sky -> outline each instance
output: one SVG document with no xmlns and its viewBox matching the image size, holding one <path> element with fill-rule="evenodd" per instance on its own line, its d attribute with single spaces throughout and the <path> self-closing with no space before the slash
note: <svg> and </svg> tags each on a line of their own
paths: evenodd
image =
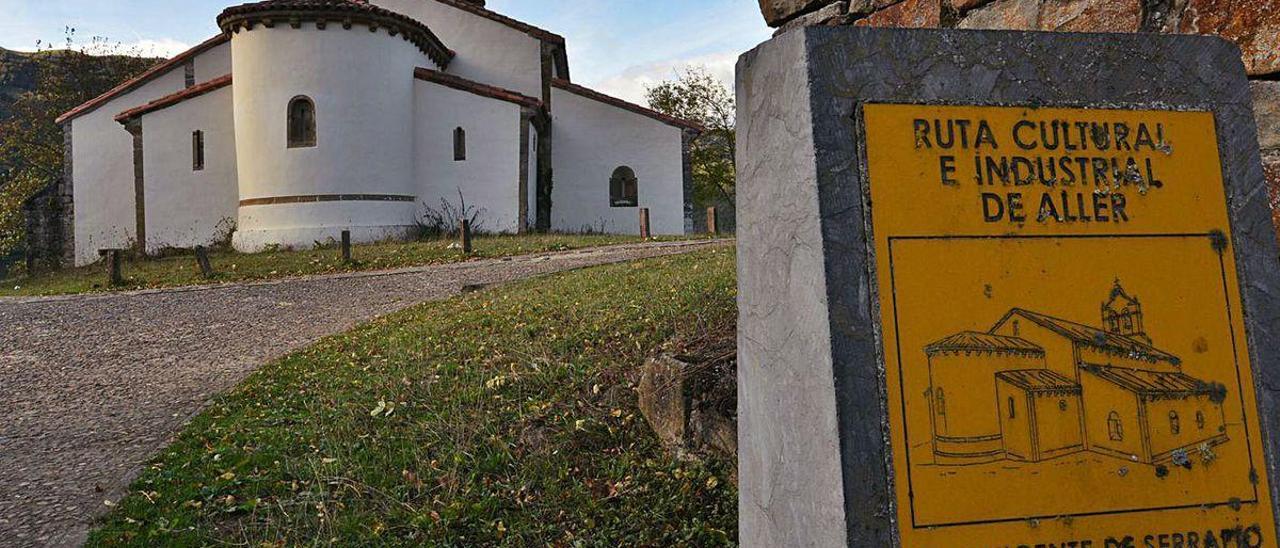
<svg viewBox="0 0 1280 548">
<path fill-rule="evenodd" d="M 489 0 L 487 8 L 564 36 L 568 45 L 571 74 L 574 82 L 642 104 L 645 87 L 670 78 L 687 66 L 703 66 L 731 86 L 733 70 L 738 55 L 770 37 L 755 0 Z M 65 27 L 74 27 L 76 42 L 84 43 L 97 36 L 153 56 L 172 56 L 217 33 L 215 18 L 223 8 L 243 2 L 235 0 L 0 0 L 0 48 L 29 51 L 51 41 L 60 46 L 65 40 Z"/>
</svg>

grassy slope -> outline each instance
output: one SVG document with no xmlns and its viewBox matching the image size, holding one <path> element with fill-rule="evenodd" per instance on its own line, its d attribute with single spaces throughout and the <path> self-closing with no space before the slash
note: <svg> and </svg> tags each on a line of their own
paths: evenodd
<svg viewBox="0 0 1280 548">
<path fill-rule="evenodd" d="M 133 485 L 133 490 L 93 534 L 89 545 L 190 545 L 232 543 L 237 545 L 654 546 L 731 544 L 736 536 L 736 496 L 723 463 L 677 463 L 663 452 L 637 410 L 630 379 L 643 359 L 671 336 L 692 336 L 714 327 L 731 328 L 736 314 L 732 250 L 719 250 L 583 270 L 418 307 L 384 318 L 266 366 L 194 420 Z"/>
<path fill-rule="evenodd" d="M 294 276 L 386 269 L 455 262 L 476 258 L 488 258 L 616 244 L 641 242 L 638 237 L 609 235 L 527 235 L 477 237 L 474 242 L 475 253 L 469 257 L 447 246 L 455 242 L 443 240 L 363 245 L 353 247 L 354 264 L 344 264 L 337 249 L 329 249 L 244 254 L 229 252 L 211 253 L 211 261 L 217 274 L 213 280 L 202 279 L 193 255 L 126 261 L 122 269 L 127 285 L 116 289 L 140 289 L 273 279 Z M 0 280 L 0 296 L 68 294 L 109 291 L 105 261 L 94 265 L 29 278 L 25 276 Z"/>
</svg>

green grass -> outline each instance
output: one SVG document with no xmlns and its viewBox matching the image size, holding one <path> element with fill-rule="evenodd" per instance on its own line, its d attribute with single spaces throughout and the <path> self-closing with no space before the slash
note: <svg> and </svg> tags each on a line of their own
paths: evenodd
<svg viewBox="0 0 1280 548">
<path fill-rule="evenodd" d="M 212 252 L 210 256 L 216 275 L 211 279 L 202 278 L 193 255 L 125 261 L 122 270 L 126 283 L 119 287 L 110 287 L 106 262 L 32 277 L 24 276 L 0 280 L 0 296 L 37 296 L 175 287 L 216 283 L 255 281 L 295 276 L 388 269 L 455 262 L 481 258 L 490 258 L 618 244 L 642 242 L 639 237 L 615 235 L 553 235 L 484 236 L 474 239 L 475 254 L 468 256 L 456 249 L 448 249 L 455 240 L 439 240 L 369 244 L 353 246 L 353 264 L 344 264 L 337 248 L 302 251 L 285 251 L 250 254 L 230 252 Z"/>
<path fill-rule="evenodd" d="M 89 546 L 301 545 L 552 546 L 731 546 L 736 540 L 736 494 L 726 462 L 684 463 L 665 454 L 637 409 L 633 387 L 638 366 L 666 341 L 734 327 L 736 313 L 733 251 L 723 248 L 686 255 L 580 270 L 415 307 L 326 340 L 264 367 L 197 417 L 143 472 L 127 497 L 98 525 Z"/>
</svg>

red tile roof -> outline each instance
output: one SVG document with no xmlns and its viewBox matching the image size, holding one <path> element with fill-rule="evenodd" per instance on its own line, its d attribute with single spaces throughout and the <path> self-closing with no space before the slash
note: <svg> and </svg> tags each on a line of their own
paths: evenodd
<svg viewBox="0 0 1280 548">
<path fill-rule="evenodd" d="M 1025 339 L 971 331 L 966 331 L 945 338 L 925 346 L 926 353 L 931 354 L 942 352 L 992 352 L 1026 354 L 1042 356 L 1046 353 L 1043 348 Z"/>
<path fill-rule="evenodd" d="M 62 124 L 75 118 L 91 112 L 117 97 L 135 90 L 158 77 L 183 64 L 187 61 L 229 40 L 229 36 L 224 33 L 220 33 L 200 44 L 166 61 L 131 79 L 124 82 L 103 94 L 65 113 L 56 119 L 56 124 Z"/>
<path fill-rule="evenodd" d="M 645 107 L 595 91 L 585 87 L 558 78 L 551 81 L 554 87 L 600 102 L 652 118 L 661 122 L 680 128 L 701 132 L 705 128 L 694 122 L 667 115 Z"/>
<path fill-rule="evenodd" d="M 494 12 L 464 0 L 434 0 L 440 3 L 478 15 L 526 33 L 532 37 L 553 43 L 564 44 L 566 40 L 562 36 Z"/>
<path fill-rule="evenodd" d="M 425 68 L 416 68 L 414 72 L 415 78 L 486 97 L 514 103 L 531 108 L 541 108 L 543 104 L 541 100 L 506 89 L 477 82 L 456 76 Z"/>
<path fill-rule="evenodd" d="M 127 110 L 117 115 L 114 119 L 122 124 L 146 114 L 172 106 L 189 99 L 203 95 L 232 84 L 232 75 L 229 74 L 183 90 L 179 92 L 160 98 L 138 107 Z"/>
<path fill-rule="evenodd" d="M 348 29 L 353 21 L 367 24 L 372 28 L 382 27 L 389 29 L 392 36 L 400 34 L 432 59 L 438 66 L 447 67 L 454 55 L 426 24 L 412 17 L 373 5 L 366 0 L 267 0 L 227 8 L 217 18 L 218 25 L 227 33 L 238 32 L 242 29 L 252 30 L 258 23 L 270 28 L 278 23 L 287 23 L 296 28 L 303 22 L 326 22 L 341 23 Z"/>
<path fill-rule="evenodd" d="M 1177 365 L 1181 363 L 1178 357 L 1154 347 L 1147 343 L 1132 337 L 1106 331 L 1085 325 L 1019 308 L 1015 308 L 996 324 L 997 329 L 1015 315 L 1022 316 L 1041 326 L 1076 342 L 1107 351 L 1139 359 L 1146 359 L 1152 361 L 1162 361 Z"/>
<path fill-rule="evenodd" d="M 1016 370 L 1002 371 L 995 374 L 996 378 L 1007 382 L 1018 388 L 1033 392 L 1062 392 L 1077 393 L 1082 391 L 1081 386 L 1068 377 L 1047 369 L 1033 369 L 1029 370 Z"/>
<path fill-rule="evenodd" d="M 1082 369 L 1108 382 L 1128 391 L 1144 396 L 1164 396 L 1209 395 L 1222 390 L 1212 384 L 1179 372 L 1162 372 L 1085 364 Z"/>
</svg>

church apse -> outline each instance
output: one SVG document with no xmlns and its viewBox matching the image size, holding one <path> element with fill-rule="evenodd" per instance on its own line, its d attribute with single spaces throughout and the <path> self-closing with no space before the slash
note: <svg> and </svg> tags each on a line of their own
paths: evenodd
<svg viewBox="0 0 1280 548">
<path fill-rule="evenodd" d="M 1222 407 L 1227 391 L 1222 384 L 1199 379 L 1184 372 L 1182 359 L 1155 347 L 1146 332 L 1141 305 L 1136 297 L 1127 294 L 1118 280 L 1101 310 L 1102 329 L 1020 308 L 1013 308 L 988 331 L 961 331 L 925 346 L 929 370 L 929 387 L 925 393 L 930 409 L 934 462 L 941 465 L 966 465 L 1006 460 L 1036 463 L 1085 450 L 1145 464 L 1180 463 L 1192 449 L 1206 450 L 1228 441 Z"/>
</svg>

